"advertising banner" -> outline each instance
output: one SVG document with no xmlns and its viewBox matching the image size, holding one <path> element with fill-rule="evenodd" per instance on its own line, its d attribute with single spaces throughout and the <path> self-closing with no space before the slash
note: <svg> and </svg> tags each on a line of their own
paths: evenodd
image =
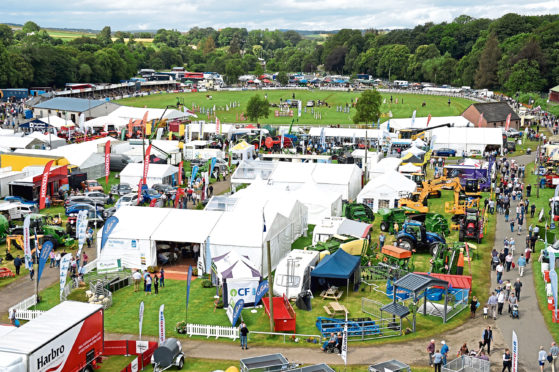
<svg viewBox="0 0 559 372">
<path fill-rule="evenodd" d="M 30 243 L 30 215 L 27 215 L 24 220 L 23 229 L 23 233 L 24 253 L 25 267 L 29 270 L 32 266 L 32 262 Z"/>
<path fill-rule="evenodd" d="M 119 219 L 115 216 L 110 216 L 106 221 L 104 225 L 103 230 L 100 249 L 101 253 L 111 233 L 119 222 Z"/>
<path fill-rule="evenodd" d="M 50 170 L 51 167 L 54 161 L 55 160 L 51 160 L 45 165 L 42 177 L 40 192 L 40 196 L 39 209 L 44 209 L 45 207 L 46 198 L 48 182 L 48 178 Z"/>
<path fill-rule="evenodd" d="M 512 372 L 518 372 L 518 339 L 515 331 L 513 329 L 512 334 Z"/>
<path fill-rule="evenodd" d="M 264 296 L 265 296 L 269 289 L 269 285 L 267 280 L 263 280 L 258 286 L 255 297 L 254 306 L 258 305 L 258 304 Z"/>
<path fill-rule="evenodd" d="M 228 279 L 225 281 L 224 294 L 224 303 L 235 303 L 241 299 L 243 300 L 245 305 L 249 305 L 252 306 L 255 302 L 257 290 L 259 286 L 259 278 L 247 279 Z"/>
<path fill-rule="evenodd" d="M 162 344 L 165 340 L 165 324 L 164 309 L 164 305 L 163 303 L 160 307 L 159 312 L 159 344 Z"/>
<path fill-rule="evenodd" d="M 139 338 L 141 339 L 142 334 L 142 330 L 144 311 L 144 303 L 143 300 L 140 304 L 139 309 Z"/>
<path fill-rule="evenodd" d="M 110 153 L 111 151 L 110 140 L 105 143 L 105 176 L 106 186 L 108 183 L 108 181 L 110 173 Z"/>
<path fill-rule="evenodd" d="M 70 266 L 71 258 L 71 254 L 66 254 L 61 258 L 60 267 L 60 295 L 61 295 L 65 286 L 69 267 Z"/>
<path fill-rule="evenodd" d="M 52 242 L 53 241 L 47 241 L 43 243 L 40 253 L 37 276 L 37 282 L 39 282 L 45 265 L 54 246 Z"/>
</svg>

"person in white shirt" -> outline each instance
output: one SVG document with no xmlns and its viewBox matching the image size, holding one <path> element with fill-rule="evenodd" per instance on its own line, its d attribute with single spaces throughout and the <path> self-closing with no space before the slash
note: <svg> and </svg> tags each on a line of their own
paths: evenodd
<svg viewBox="0 0 559 372">
<path fill-rule="evenodd" d="M 538 362 L 540 367 L 540 371 L 543 372 L 544 370 L 544 366 L 547 359 L 547 352 L 545 351 L 543 346 L 540 346 L 540 350 L 538 353 Z"/>
<path fill-rule="evenodd" d="M 137 292 L 139 289 L 139 287 L 142 277 L 141 273 L 137 270 L 132 274 L 132 276 L 134 283 L 134 292 Z"/>
<path fill-rule="evenodd" d="M 500 293 L 499 291 L 498 300 L 497 298 L 498 304 L 498 314 L 501 315 L 502 315 L 502 309 L 503 309 L 506 298 L 506 294 L 504 290 L 503 289 Z"/>
</svg>

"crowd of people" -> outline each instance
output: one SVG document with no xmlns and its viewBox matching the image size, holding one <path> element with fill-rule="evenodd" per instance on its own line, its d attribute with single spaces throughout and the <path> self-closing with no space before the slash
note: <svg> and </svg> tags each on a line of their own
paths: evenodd
<svg viewBox="0 0 559 372">
<path fill-rule="evenodd" d="M 134 292 L 138 292 L 140 289 L 140 285 L 143 280 L 143 291 L 145 296 L 152 294 L 152 288 L 155 295 L 159 294 L 159 289 L 165 287 L 165 272 L 162 266 L 161 269 L 152 273 L 146 270 L 141 271 L 137 270 L 133 272 L 132 277 L 134 284 Z"/>
</svg>

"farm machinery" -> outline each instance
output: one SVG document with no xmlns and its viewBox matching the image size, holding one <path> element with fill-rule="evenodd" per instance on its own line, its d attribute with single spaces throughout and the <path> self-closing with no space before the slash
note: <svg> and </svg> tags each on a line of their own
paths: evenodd
<svg viewBox="0 0 559 372">
<path fill-rule="evenodd" d="M 425 224 L 426 230 L 430 232 L 447 235 L 450 233 L 449 223 L 443 215 L 435 213 L 419 213 L 415 210 L 410 208 L 404 207 L 405 208 L 380 209 L 379 213 L 382 218 L 380 225 L 381 231 L 385 232 L 394 233 L 394 224 L 397 223 L 400 227 L 407 221 L 415 221 Z"/>
<path fill-rule="evenodd" d="M 75 244 L 75 240 L 67 231 L 66 229 L 59 225 L 48 225 L 46 221 L 50 221 L 49 216 L 38 214 L 31 214 L 30 216 L 31 220 L 30 227 L 32 233 L 36 232 L 38 234 L 44 236 L 44 241 L 51 241 L 55 249 L 60 246 L 64 246 L 69 247 Z M 23 226 L 16 226 L 10 230 L 10 240 L 18 249 L 19 241 L 17 237 L 21 237 L 23 234 Z M 8 250 L 10 245 L 8 244 Z"/>
<path fill-rule="evenodd" d="M 459 235 L 459 241 L 462 242 L 468 239 L 475 239 L 480 244 L 483 237 L 484 221 L 480 214 L 479 210 L 475 208 L 470 209 L 466 209 L 466 213 L 464 217 L 460 220 Z"/>
<path fill-rule="evenodd" d="M 450 274 L 463 275 L 464 262 L 470 261 L 472 257 L 472 250 L 478 249 L 476 245 L 471 244 L 454 242 L 452 245 L 440 245 L 436 247 L 430 260 L 431 266 L 430 272 L 435 273 Z"/>
<path fill-rule="evenodd" d="M 348 202 L 344 202 L 343 206 L 342 215 L 349 219 L 367 223 L 373 223 L 375 218 L 373 211 L 367 205 L 360 203 Z"/>
<path fill-rule="evenodd" d="M 406 222 L 398 233 L 396 239 L 399 247 L 409 251 L 428 251 L 432 254 L 436 247 L 442 244 L 446 244 L 445 238 L 441 235 L 432 232 L 428 232 L 424 224 L 414 221 Z"/>
</svg>

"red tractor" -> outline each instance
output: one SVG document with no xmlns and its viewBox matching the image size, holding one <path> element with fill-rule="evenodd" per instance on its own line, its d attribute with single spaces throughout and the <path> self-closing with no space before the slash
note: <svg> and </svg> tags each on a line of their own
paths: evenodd
<svg viewBox="0 0 559 372">
<path fill-rule="evenodd" d="M 484 224 L 483 219 L 480 215 L 479 210 L 475 209 L 467 209 L 465 216 L 461 219 L 459 233 L 459 241 L 463 242 L 467 239 L 475 239 L 477 243 L 481 243 L 483 236 L 483 226 Z"/>
<path fill-rule="evenodd" d="M 545 183 L 547 188 L 555 188 L 559 183 L 559 175 L 553 172 L 552 173 L 548 173 L 544 176 L 545 178 Z"/>
</svg>

